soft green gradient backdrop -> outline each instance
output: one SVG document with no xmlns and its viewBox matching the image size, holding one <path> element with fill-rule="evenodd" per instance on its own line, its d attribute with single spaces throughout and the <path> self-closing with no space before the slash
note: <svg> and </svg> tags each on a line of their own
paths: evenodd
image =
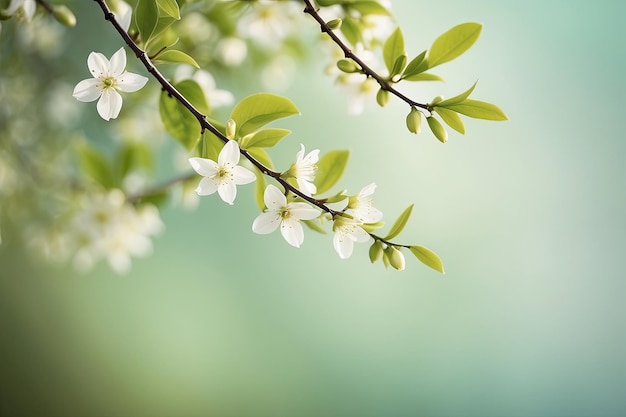
<svg viewBox="0 0 626 417">
<path fill-rule="evenodd" d="M 114 276 L 104 265 L 85 276 L 39 264 L 9 244 L 0 250 L 0 415 L 208 416 L 617 416 L 626 414 L 626 311 L 624 307 L 625 185 L 623 115 L 626 86 L 626 3 L 618 1 L 477 1 L 414 2 L 394 1 L 394 10 L 404 31 L 410 53 L 417 54 L 445 29 L 464 21 L 481 21 L 485 27 L 477 45 L 457 61 L 440 68 L 448 84 L 412 86 L 404 90 L 428 100 L 435 94 L 454 95 L 480 79 L 474 97 L 499 104 L 512 119 L 504 124 L 468 120 L 466 137 L 452 133 L 448 144 L 442 146 L 427 131 L 414 138 L 403 126 L 405 108 L 398 103 L 349 119 L 330 79 L 319 76 L 322 63 L 304 72 L 287 94 L 300 106 L 303 116 L 280 124 L 296 131 L 283 145 L 277 160 L 287 163 L 302 141 L 309 147 L 354 149 L 344 184 L 351 192 L 374 180 L 378 183 L 377 202 L 389 221 L 410 203 L 416 203 L 413 217 L 402 239 L 431 247 L 444 258 L 447 274 L 442 277 L 407 256 L 408 269 L 400 273 L 369 264 L 366 245 L 358 246 L 351 260 L 339 260 L 328 237 L 309 233 L 301 250 L 290 248 L 278 234 L 259 236 L 249 230 L 255 214 L 250 190 L 243 189 L 233 208 L 214 198 L 203 198 L 200 210 L 190 213 L 170 208 L 164 214 L 168 232 L 157 240 L 153 258 L 135 261 L 130 276 Z M 99 50 L 97 38 L 84 48 Z"/>
</svg>

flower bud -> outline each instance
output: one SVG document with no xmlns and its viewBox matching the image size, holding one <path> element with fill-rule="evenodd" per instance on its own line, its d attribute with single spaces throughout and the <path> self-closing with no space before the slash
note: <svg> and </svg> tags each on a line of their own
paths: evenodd
<svg viewBox="0 0 626 417">
<path fill-rule="evenodd" d="M 432 107 L 433 107 L 440 103 L 444 100 L 443 96 L 437 96 L 428 104 Z"/>
<path fill-rule="evenodd" d="M 355 63 L 351 60 L 347 59 L 340 59 L 337 63 L 337 67 L 342 71 L 346 73 L 352 73 L 357 72 L 360 70 L 359 69 Z"/>
<path fill-rule="evenodd" d="M 332 30 L 336 30 L 340 28 L 341 27 L 342 21 L 339 17 L 328 22 L 327 23 L 328 27 Z"/>
<path fill-rule="evenodd" d="M 236 122 L 232 119 L 228 119 L 227 123 L 226 124 L 225 136 L 229 139 L 234 139 L 236 131 Z"/>
<path fill-rule="evenodd" d="M 406 118 L 406 124 L 408 129 L 411 133 L 418 134 L 421 128 L 422 114 L 416 107 L 412 107 L 410 112 Z"/>
<path fill-rule="evenodd" d="M 369 250 L 369 257 L 371 262 L 374 263 L 382 258 L 383 254 L 383 249 L 382 244 L 377 239 L 371 246 Z"/>
<path fill-rule="evenodd" d="M 389 100 L 389 93 L 387 90 L 379 89 L 376 96 L 377 103 L 382 107 L 383 107 L 388 104 Z"/>
<path fill-rule="evenodd" d="M 447 141 L 448 134 L 444 127 L 438 120 L 431 116 L 432 117 L 427 117 L 427 121 L 430 128 L 432 132 L 439 141 L 443 143 Z"/>
<path fill-rule="evenodd" d="M 388 256 L 389 256 L 389 261 L 391 266 L 397 270 L 401 271 L 405 269 L 405 260 L 404 256 L 400 250 L 395 247 L 392 246 Z"/>
<path fill-rule="evenodd" d="M 58 22 L 66 26 L 70 27 L 74 27 L 76 24 L 76 18 L 72 11 L 68 7 L 64 5 L 53 5 L 53 15 Z"/>
</svg>

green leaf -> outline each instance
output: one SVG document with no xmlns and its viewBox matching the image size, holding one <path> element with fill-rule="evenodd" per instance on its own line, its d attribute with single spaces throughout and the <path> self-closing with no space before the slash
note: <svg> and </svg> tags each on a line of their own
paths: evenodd
<svg viewBox="0 0 626 417">
<path fill-rule="evenodd" d="M 148 146 L 141 142 L 125 142 L 118 151 L 115 159 L 116 165 L 117 177 L 121 183 L 121 180 L 129 173 L 137 169 L 148 170 L 153 167 L 153 158 L 152 153 Z"/>
<path fill-rule="evenodd" d="M 402 79 L 409 81 L 445 81 L 442 77 L 435 74 L 423 72 L 413 75 L 412 75 Z"/>
<path fill-rule="evenodd" d="M 299 110 L 292 101 L 285 97 L 268 93 L 259 93 L 247 97 L 238 103 L 232 111 L 230 118 L 236 121 L 237 130 L 238 136 L 244 136 L 275 120 L 297 114 L 299 114 Z"/>
<path fill-rule="evenodd" d="M 409 205 L 396 220 L 390 230 L 388 234 L 382 239 L 387 240 L 392 239 L 401 233 L 401 232 L 405 227 L 411 214 L 414 204 Z"/>
<path fill-rule="evenodd" d="M 105 188 L 112 188 L 116 185 L 115 183 L 112 166 L 107 159 L 101 153 L 101 152 L 85 143 L 83 143 L 78 146 L 76 150 L 81 170 L 88 177 Z"/>
<path fill-rule="evenodd" d="M 404 40 L 403 35 L 399 27 L 387 38 L 384 44 L 383 49 L 383 56 L 384 62 L 390 74 L 392 74 L 395 63 L 398 57 L 402 56 L 405 52 Z"/>
<path fill-rule="evenodd" d="M 179 7 L 176 0 L 157 0 L 158 5 L 164 13 L 168 16 L 177 20 L 181 19 Z"/>
<path fill-rule="evenodd" d="M 255 201 L 260 210 L 263 211 L 265 208 L 264 195 L 266 184 L 265 178 L 261 171 L 257 169 L 253 169 L 256 176 L 255 189 Z"/>
<path fill-rule="evenodd" d="M 174 98 L 169 96 L 167 92 L 163 91 L 160 96 L 159 107 L 161 117 L 166 131 L 181 143 L 186 149 L 190 150 L 196 145 L 201 133 L 201 127 L 198 120 L 190 113 L 188 109 L 181 104 Z M 183 80 L 173 86 L 184 96 L 202 113 L 207 114 L 209 109 L 203 92 L 199 85 L 193 80 Z"/>
<path fill-rule="evenodd" d="M 470 22 L 455 26 L 438 37 L 432 45 L 428 53 L 429 69 L 436 66 L 455 59 L 466 51 L 475 43 L 479 36 L 483 25 L 476 23 Z"/>
<path fill-rule="evenodd" d="M 457 104 L 462 102 L 468 98 L 475 88 L 477 84 L 477 80 L 469 89 L 462 93 L 458 95 L 442 101 L 437 104 L 438 107 L 448 107 L 446 106 Z"/>
<path fill-rule="evenodd" d="M 160 17 L 157 22 L 157 24 L 152 35 L 150 41 L 150 45 L 154 41 L 157 36 L 159 36 L 165 32 L 177 19 L 167 16 L 163 17 Z"/>
<path fill-rule="evenodd" d="M 407 79 L 407 78 L 418 74 L 428 69 L 428 63 L 426 59 L 426 55 L 427 51 L 425 50 L 417 56 L 410 61 L 404 70 L 402 77 L 402 79 Z"/>
<path fill-rule="evenodd" d="M 465 129 L 464 124 L 457 112 L 441 107 L 436 107 L 434 111 L 438 114 L 445 123 L 453 129 L 462 134 L 465 134 Z"/>
<path fill-rule="evenodd" d="M 415 255 L 418 260 L 427 266 L 441 273 L 445 273 L 444 270 L 442 261 L 436 253 L 425 247 L 417 245 L 413 245 L 409 247 L 411 252 Z"/>
<path fill-rule="evenodd" d="M 154 32 L 159 18 L 159 12 L 156 0 L 139 0 L 136 6 L 135 13 L 135 20 L 141 36 L 144 45 L 148 43 Z"/>
<path fill-rule="evenodd" d="M 426 118 L 430 129 L 435 136 L 440 142 L 445 143 L 447 140 L 448 135 L 443 125 L 435 118 L 431 116 Z"/>
<path fill-rule="evenodd" d="M 254 147 L 267 148 L 275 146 L 278 142 L 291 133 L 291 130 L 276 128 L 268 128 L 247 135 L 242 138 L 240 142 L 240 147 L 245 150 L 249 147 Z"/>
<path fill-rule="evenodd" d="M 344 6 L 348 7 L 350 9 L 356 10 L 362 15 L 390 15 L 390 12 L 383 6 L 379 2 L 370 0 L 366 0 L 364 1 L 344 2 Z"/>
<path fill-rule="evenodd" d="M 328 152 L 321 157 L 317 164 L 318 170 L 314 182 L 317 188 L 317 194 L 321 194 L 331 189 L 336 184 L 343 174 L 347 164 L 350 152 L 349 150 L 334 150 Z"/>
<path fill-rule="evenodd" d="M 349 16 L 345 16 L 343 19 L 342 24 L 340 28 L 341 32 L 346 38 L 351 45 L 355 45 L 359 42 L 360 38 L 360 33 L 361 33 L 358 22 L 353 18 Z"/>
<path fill-rule="evenodd" d="M 205 130 L 202 135 L 201 145 L 202 149 L 200 155 L 203 158 L 210 159 L 214 161 L 218 161 L 219 154 L 225 145 L 223 141 L 208 130 Z"/>
<path fill-rule="evenodd" d="M 509 120 L 504 112 L 497 106 L 491 103 L 470 99 L 466 99 L 460 103 L 446 106 L 449 109 L 467 116 L 473 118 L 488 120 L 499 121 Z"/>
<path fill-rule="evenodd" d="M 163 52 L 156 57 L 153 63 L 157 65 L 163 63 L 183 63 L 191 65 L 197 68 L 201 68 L 198 64 L 192 57 L 187 54 L 183 52 L 178 50 L 168 49 Z"/>
<path fill-rule="evenodd" d="M 267 168 L 274 169 L 273 163 L 268 153 L 264 149 L 257 147 L 247 148 L 248 153 Z"/>
<path fill-rule="evenodd" d="M 321 234 L 327 234 L 327 232 L 325 229 L 321 227 L 318 220 L 301 220 L 302 224 L 303 223 L 312 230 Z"/>
</svg>

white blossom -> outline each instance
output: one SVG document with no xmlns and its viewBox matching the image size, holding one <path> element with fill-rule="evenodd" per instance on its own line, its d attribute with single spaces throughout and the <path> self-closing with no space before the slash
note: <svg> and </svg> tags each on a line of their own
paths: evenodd
<svg viewBox="0 0 626 417">
<path fill-rule="evenodd" d="M 318 168 L 316 164 L 319 160 L 319 149 L 314 150 L 305 155 L 305 148 L 303 144 L 301 144 L 301 148 L 296 155 L 296 162 L 292 164 L 287 174 L 295 178 L 299 189 L 305 194 L 309 196 L 313 195 L 318 191 L 313 181 Z"/>
<path fill-rule="evenodd" d="M 118 116 L 122 106 L 122 98 L 118 91 L 127 92 L 135 92 L 142 88 L 148 81 L 146 77 L 126 71 L 126 54 L 123 48 L 121 48 L 112 55 L 110 62 L 102 53 L 91 52 L 87 61 L 88 67 L 94 78 L 82 80 L 78 83 L 74 89 L 73 96 L 80 101 L 85 102 L 90 102 L 98 99 L 97 108 L 99 115 L 106 120 L 114 119 Z"/>
<path fill-rule="evenodd" d="M 335 250 L 342 259 L 346 259 L 350 257 L 353 251 L 353 246 L 354 242 L 366 242 L 370 237 L 368 233 L 361 227 L 359 222 L 348 218 L 339 216 L 334 222 L 333 227 L 334 232 L 333 241 L 333 245 Z"/>
<path fill-rule="evenodd" d="M 240 151 L 237 141 L 231 140 L 224 146 L 219 155 L 217 163 L 210 159 L 195 157 L 188 159 L 192 167 L 196 172 L 204 177 L 200 182 L 196 190 L 197 194 L 202 196 L 212 194 L 217 191 L 222 200 L 231 205 L 233 204 L 237 194 L 236 185 L 247 184 L 253 182 L 256 178 L 255 174 L 247 169 L 238 165 L 240 158 Z"/>
<path fill-rule="evenodd" d="M 272 232 L 280 226 L 281 233 L 285 240 L 291 245 L 298 248 L 302 245 L 304 238 L 304 232 L 299 220 L 311 220 L 319 216 L 320 211 L 303 202 L 292 202 L 288 203 L 285 195 L 275 186 L 271 184 L 265 189 L 264 196 L 264 200 L 267 210 L 256 218 L 253 223 L 252 228 L 255 233 L 262 234 L 267 234 Z"/>
<path fill-rule="evenodd" d="M 116 0 L 112 5 L 112 11 L 121 27 L 126 31 L 129 29 L 132 17 L 132 8 L 129 4 L 122 0 Z"/>
<path fill-rule="evenodd" d="M 36 0 L 11 0 L 8 7 L 4 12 L 6 15 L 11 16 L 22 13 L 25 21 L 30 21 L 34 15 L 36 11 Z"/>
<path fill-rule="evenodd" d="M 384 214 L 379 210 L 372 206 L 373 200 L 372 196 L 376 187 L 376 183 L 371 183 L 363 188 L 356 196 L 350 198 L 346 212 L 362 223 L 375 223 L 381 220 Z"/>
<path fill-rule="evenodd" d="M 76 238 L 78 242 L 78 249 L 74 257 L 74 265 L 79 269 L 84 270 L 88 269 L 101 258 L 106 258 L 111 268 L 119 274 L 127 273 L 131 266 L 131 256 L 142 257 L 149 255 L 152 251 L 152 243 L 150 237 L 162 231 L 163 225 L 157 208 L 151 205 L 143 205 L 137 208 L 126 201 L 123 193 L 119 189 L 114 189 L 105 194 L 94 194 L 84 201 L 83 206 L 74 219 L 74 226 L 79 232 Z"/>
</svg>

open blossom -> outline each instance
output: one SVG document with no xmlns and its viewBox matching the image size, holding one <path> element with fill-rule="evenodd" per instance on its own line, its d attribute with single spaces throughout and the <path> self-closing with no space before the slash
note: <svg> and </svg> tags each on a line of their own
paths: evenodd
<svg viewBox="0 0 626 417">
<path fill-rule="evenodd" d="M 238 165 L 240 158 L 240 150 L 237 142 L 231 139 L 223 148 L 219 154 L 217 162 L 209 159 L 196 157 L 188 158 L 192 167 L 196 172 L 204 177 L 200 182 L 196 190 L 197 194 L 203 196 L 212 194 L 217 191 L 222 200 L 231 205 L 233 204 L 237 194 L 236 185 L 241 185 L 253 182 L 256 178 L 255 174 L 247 169 Z"/>
<path fill-rule="evenodd" d="M 36 0 L 11 0 L 10 4 L 4 12 L 7 16 L 12 16 L 20 12 L 23 13 L 24 18 L 26 21 L 30 21 L 34 15 L 36 11 Z"/>
<path fill-rule="evenodd" d="M 316 164 L 319 160 L 319 149 L 314 150 L 305 155 L 305 148 L 303 144 L 301 144 L 301 149 L 296 156 L 296 161 L 290 168 L 288 172 L 289 176 L 295 177 L 299 188 L 303 193 L 310 196 L 316 193 L 317 189 L 313 181 L 318 168 Z"/>
<path fill-rule="evenodd" d="M 345 259 L 350 257 L 353 251 L 353 246 L 354 242 L 366 242 L 370 237 L 368 233 L 360 226 L 360 223 L 355 220 L 339 216 L 334 222 L 333 227 L 334 232 L 333 241 L 333 245 L 340 258 Z"/>
<path fill-rule="evenodd" d="M 94 78 L 80 81 L 74 89 L 73 96 L 80 101 L 85 102 L 90 102 L 98 99 L 97 108 L 99 115 L 106 120 L 114 119 L 118 116 L 122 106 L 122 98 L 118 91 L 127 92 L 135 92 L 142 88 L 148 81 L 146 77 L 126 71 L 126 54 L 123 48 L 121 48 L 113 54 L 110 61 L 101 53 L 94 52 L 90 53 L 87 61 L 88 67 Z"/>
<path fill-rule="evenodd" d="M 303 202 L 294 202 L 288 203 L 284 194 L 275 186 L 270 184 L 265 190 L 264 195 L 264 200 L 267 210 L 256 218 L 253 223 L 252 228 L 255 233 L 266 234 L 273 232 L 280 224 L 281 234 L 290 245 L 298 248 L 302 245 L 304 238 L 304 232 L 299 220 L 310 220 L 319 216 L 320 211 Z"/>
<path fill-rule="evenodd" d="M 356 196 L 350 198 L 346 212 L 351 215 L 357 220 L 362 223 L 375 223 L 381 220 L 384 214 L 379 210 L 372 206 L 373 201 L 372 196 L 376 187 L 376 183 L 371 183 L 363 188 Z"/>
<path fill-rule="evenodd" d="M 121 27 L 126 31 L 129 29 L 132 17 L 132 8 L 129 4 L 122 0 L 118 0 L 112 4 L 113 8 L 112 11 Z"/>
</svg>

